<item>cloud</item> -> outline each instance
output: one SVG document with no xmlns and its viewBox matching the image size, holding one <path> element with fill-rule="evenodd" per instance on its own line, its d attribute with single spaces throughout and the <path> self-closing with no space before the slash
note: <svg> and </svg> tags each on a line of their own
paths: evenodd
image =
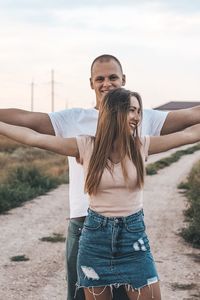
<svg viewBox="0 0 200 300">
<path fill-rule="evenodd" d="M 173 86 L 173 94 L 176 90 L 186 89 L 186 84 L 180 88 L 182 82 L 190 82 L 190 91 L 195 92 L 195 78 L 199 78 L 200 48 L 200 12 L 199 5 L 195 5 L 198 1 L 158 1 L 154 0 L 150 1 L 121 1 L 77 1 L 38 1 L 0 0 L 0 45 L 1 53 L 0 58 L 1 72 L 0 76 L 1 82 L 7 81 L 14 82 L 16 77 L 20 82 L 30 82 L 33 75 L 38 83 L 44 81 L 50 74 L 41 75 L 55 67 L 57 76 L 58 70 L 64 74 L 61 78 L 67 78 L 68 91 L 64 90 L 63 94 L 67 93 L 69 99 L 92 99 L 94 94 L 89 95 L 88 88 L 89 66 L 94 57 L 103 53 L 110 53 L 116 55 L 123 62 L 131 87 L 135 87 L 147 97 L 156 93 L 153 87 L 157 84 L 160 98 L 164 92 L 166 81 Z M 19 99 L 23 98 L 23 90 L 16 93 L 20 93 Z M 170 95 L 170 86 L 166 95 Z M 146 89 L 143 93 L 144 86 Z"/>
<path fill-rule="evenodd" d="M 186 15 L 191 14 L 195 14 L 200 11 L 200 1 L 196 0 L 191 1 L 185 0 L 139 0 L 124 0 L 123 2 L 120 0 L 94 0 L 96 1 L 88 0 L 79 0 L 75 1 L 67 0 L 42 0 L 44 1 L 38 0 L 0 0 L 0 9 L 2 17 L 6 12 L 6 17 L 18 20 L 18 21 L 30 23 L 34 22 L 38 22 L 41 24 L 54 24 L 59 21 L 56 17 L 57 13 L 62 13 L 62 12 L 66 14 L 70 12 L 74 15 L 76 11 L 84 10 L 82 11 L 87 11 L 87 10 L 92 12 L 96 10 L 100 14 L 106 10 L 131 10 L 129 11 L 139 10 L 144 12 L 155 11 L 167 11 Z M 120 16 L 124 19 L 123 11 Z"/>
</svg>

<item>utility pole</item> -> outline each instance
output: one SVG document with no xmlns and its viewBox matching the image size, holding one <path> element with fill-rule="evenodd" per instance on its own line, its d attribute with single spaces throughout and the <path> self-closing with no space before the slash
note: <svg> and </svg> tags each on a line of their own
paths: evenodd
<svg viewBox="0 0 200 300">
<path fill-rule="evenodd" d="M 34 106 L 34 82 L 32 79 L 31 86 L 31 112 L 33 112 Z"/>
<path fill-rule="evenodd" d="M 54 71 L 52 68 L 51 73 L 51 111 L 54 112 Z"/>
</svg>

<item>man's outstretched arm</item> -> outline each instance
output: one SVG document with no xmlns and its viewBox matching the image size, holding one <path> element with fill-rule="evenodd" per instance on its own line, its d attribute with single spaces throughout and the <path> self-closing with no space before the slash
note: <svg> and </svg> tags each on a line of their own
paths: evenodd
<svg viewBox="0 0 200 300">
<path fill-rule="evenodd" d="M 48 115 L 49 114 L 37 112 L 31 112 L 19 109 L 0 109 L 0 121 L 2 121 L 9 124 L 27 127 L 32 129 L 40 133 L 48 134 L 51 135 L 55 135 L 55 133 L 52 124 Z"/>
<path fill-rule="evenodd" d="M 187 109 L 184 109 L 172 111 L 169 112 L 163 126 L 161 131 L 161 135 L 163 135 L 171 133 L 182 130 L 190 126 L 200 123 L 200 105 L 195 107 Z"/>
</svg>

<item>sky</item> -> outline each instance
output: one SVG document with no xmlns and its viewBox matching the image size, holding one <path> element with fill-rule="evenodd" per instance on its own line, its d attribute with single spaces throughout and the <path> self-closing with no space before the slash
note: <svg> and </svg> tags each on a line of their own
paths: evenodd
<svg viewBox="0 0 200 300">
<path fill-rule="evenodd" d="M 90 65 L 95 57 L 106 53 L 114 55 L 121 61 L 127 80 L 126 87 L 140 93 L 146 108 L 152 108 L 170 101 L 200 101 L 200 0 L 126 0 L 122 1 L 114 0 L 107 1 L 103 0 L 78 0 L 74 1 L 62 0 L 0 0 L 0 108 L 14 107 L 31 110 L 31 98 L 33 102 L 33 110 L 47 112 L 52 111 L 52 87 L 51 83 L 52 69 L 54 73 L 54 110 L 61 110 L 67 107 L 90 107 L 95 105 L 95 96 L 89 85 Z"/>
</svg>

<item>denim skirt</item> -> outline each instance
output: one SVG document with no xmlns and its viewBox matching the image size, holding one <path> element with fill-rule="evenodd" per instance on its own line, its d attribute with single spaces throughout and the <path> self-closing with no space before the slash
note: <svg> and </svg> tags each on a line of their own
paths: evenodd
<svg viewBox="0 0 200 300">
<path fill-rule="evenodd" d="M 142 210 L 126 217 L 106 217 L 88 209 L 88 215 L 85 220 L 79 243 L 79 248 L 77 264 L 78 281 L 77 282 L 77 289 L 83 287 L 88 288 L 109 286 L 111 287 L 119 287 L 120 285 L 124 285 L 135 290 L 138 290 L 147 285 L 149 285 L 158 281 L 158 275 L 156 270 L 155 263 L 150 250 L 149 241 L 145 231 L 144 216 Z"/>
</svg>

